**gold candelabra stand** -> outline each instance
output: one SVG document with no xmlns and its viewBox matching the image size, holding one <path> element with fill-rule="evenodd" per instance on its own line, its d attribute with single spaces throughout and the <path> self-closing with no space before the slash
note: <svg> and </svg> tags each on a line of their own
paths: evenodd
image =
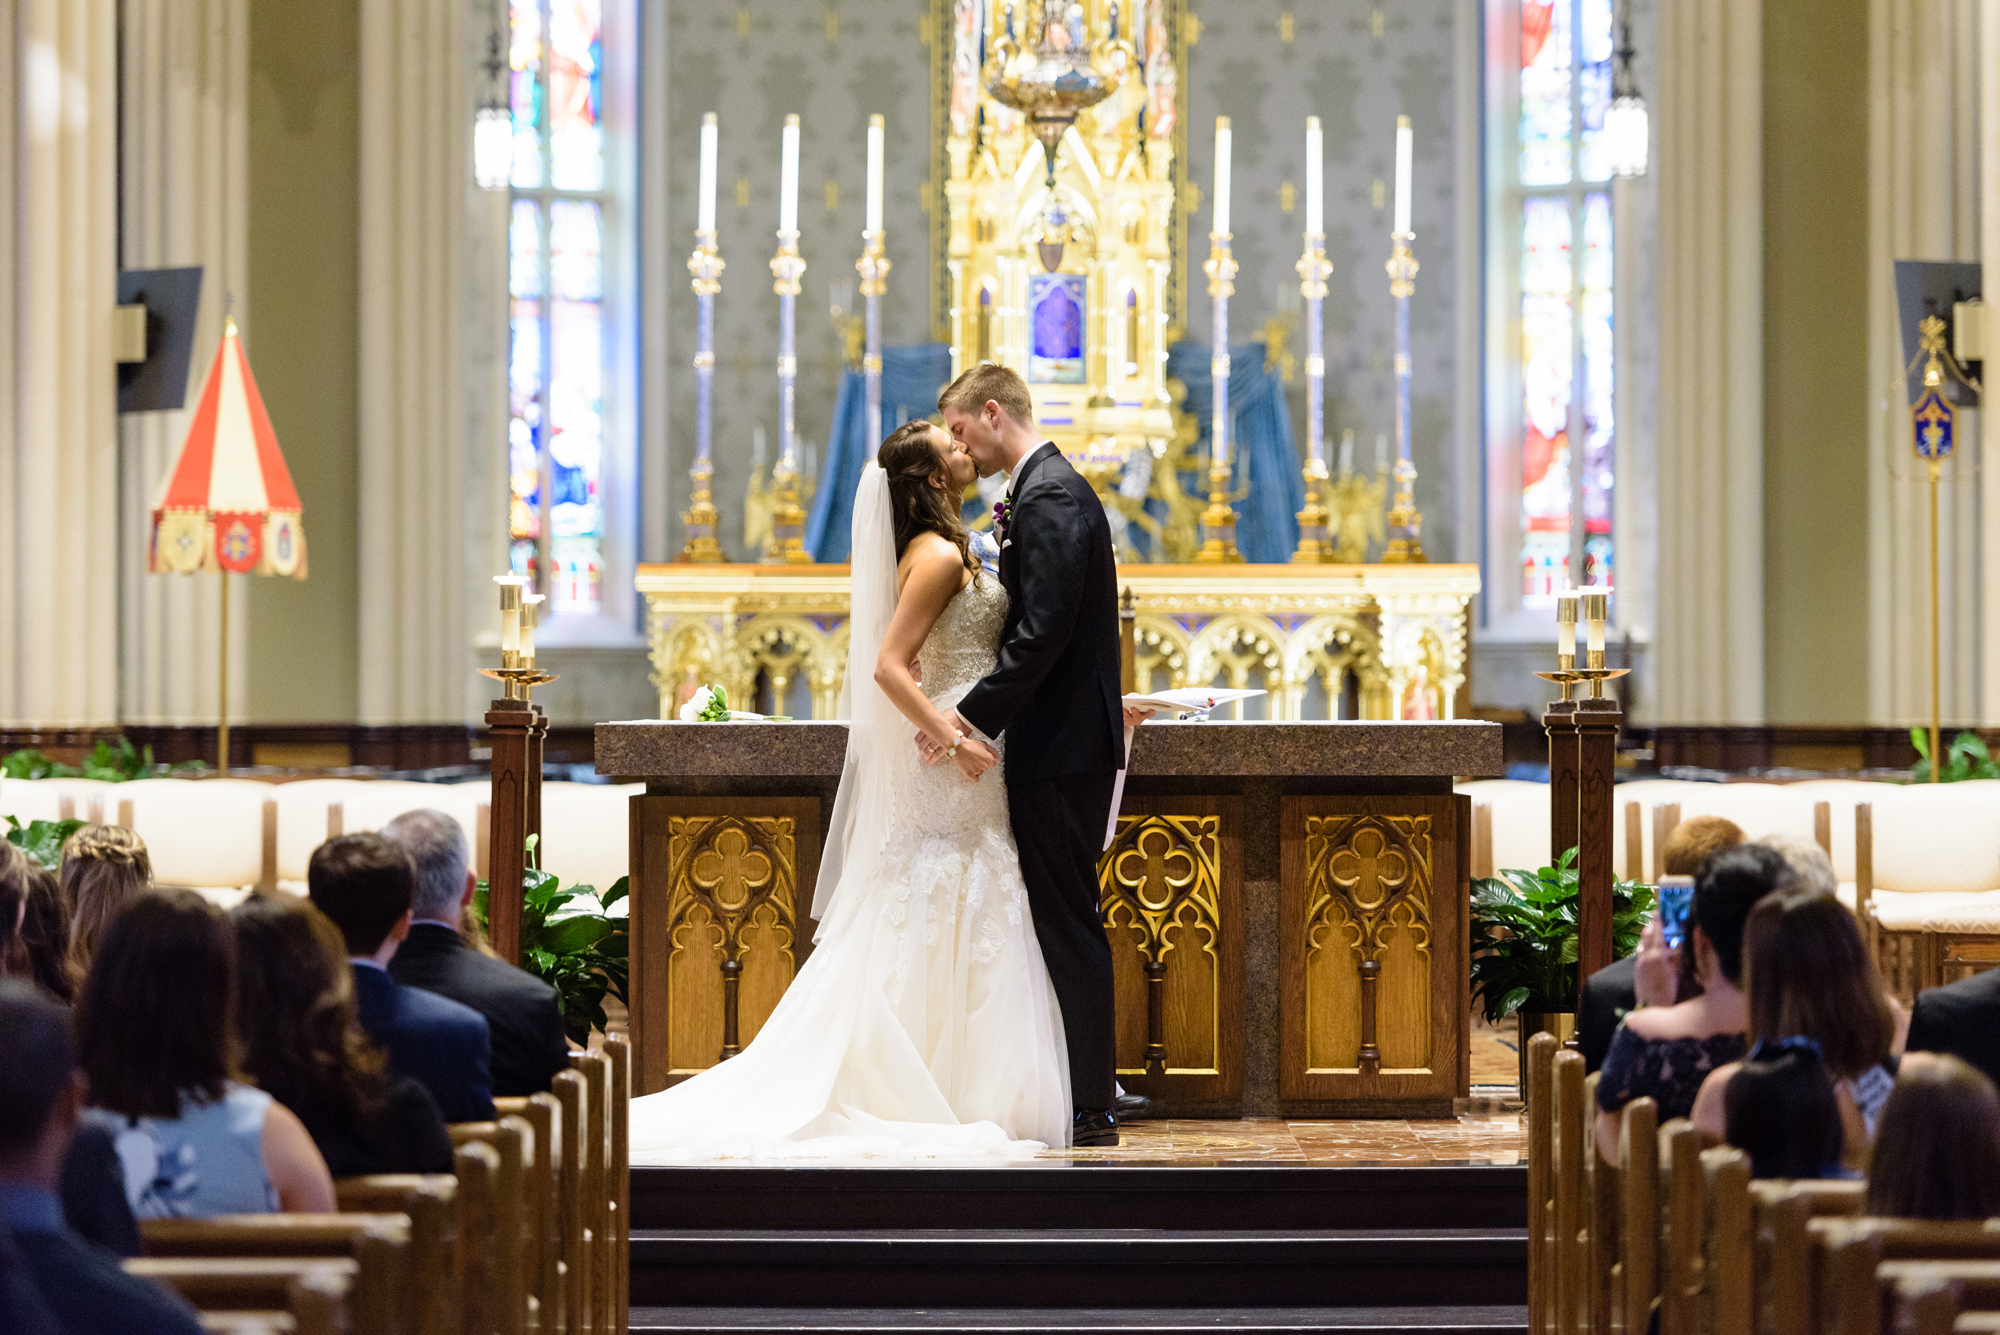
<svg viewBox="0 0 2000 1335">
<path fill-rule="evenodd" d="M 798 462 L 794 434 L 795 387 L 797 364 L 795 349 L 795 311 L 805 265 L 797 247 L 797 231 L 780 232 L 780 245 L 771 262 L 775 292 L 780 298 L 781 319 L 778 369 L 781 396 L 780 449 L 773 475 L 775 495 L 770 540 L 764 552 L 766 562 L 807 565 L 813 558 L 803 547 L 805 515 L 800 503 Z"/>
<path fill-rule="evenodd" d="M 698 307 L 697 348 L 693 361 L 697 379 L 696 458 L 690 472 L 693 485 L 690 506 L 682 515 L 686 537 L 681 559 L 696 563 L 720 563 L 726 560 L 717 540 L 720 518 L 712 497 L 713 468 L 711 458 L 714 300 L 720 289 L 719 278 L 725 266 L 719 255 L 715 231 L 697 231 L 697 245 L 688 263 Z"/>
<path fill-rule="evenodd" d="M 1397 232 L 1392 236 L 1392 255 L 1385 267 L 1391 279 L 1390 289 L 1396 305 L 1397 347 L 1394 366 L 1397 386 L 1397 460 L 1393 472 L 1396 489 L 1388 520 L 1390 540 L 1381 560 L 1386 564 L 1426 562 L 1420 539 L 1422 517 L 1415 504 L 1413 492 L 1416 470 L 1411 457 L 1410 414 L 1410 385 L 1412 366 L 1409 339 L 1409 301 L 1415 290 L 1414 278 L 1420 269 L 1412 250 L 1413 233 Z"/>
<path fill-rule="evenodd" d="M 1331 264 L 1325 259 L 1323 234 L 1308 233 L 1304 238 L 1304 252 L 1296 267 L 1306 308 L 1307 348 L 1306 366 L 1308 395 L 1308 459 L 1304 467 L 1305 507 L 1297 514 L 1301 537 L 1291 561 L 1296 564 L 1320 564 L 1334 560 L 1334 547 L 1329 529 L 1329 513 L 1322 496 L 1329 479 L 1324 446 L 1324 367 L 1322 310 Z"/>
<path fill-rule="evenodd" d="M 1237 546 L 1231 488 L 1230 422 L 1228 400 L 1230 357 L 1228 346 L 1228 305 L 1238 267 L 1232 256 L 1229 233 L 1211 232 L 1211 255 L 1204 266 L 1214 314 L 1211 362 L 1213 404 L 1209 503 L 1203 514 L 1203 547 L 1194 560 L 1200 564 L 1239 563 L 1244 560 Z"/>
</svg>

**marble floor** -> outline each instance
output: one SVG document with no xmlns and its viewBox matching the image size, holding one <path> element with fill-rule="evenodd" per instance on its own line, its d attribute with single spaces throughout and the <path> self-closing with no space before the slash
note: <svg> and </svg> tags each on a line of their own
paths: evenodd
<svg viewBox="0 0 2000 1335">
<path fill-rule="evenodd" d="M 1330 1165 L 1514 1165 L 1525 1161 L 1525 1123 L 1520 1113 L 1475 1113 L 1439 1120 L 1286 1121 L 1282 1120 L 1165 1120 L 1128 1123 L 1121 1128 L 1122 1144 L 1114 1149 L 1074 1149 L 1044 1152 L 1035 1162 L 1205 1167 L 1265 1164 Z"/>
</svg>

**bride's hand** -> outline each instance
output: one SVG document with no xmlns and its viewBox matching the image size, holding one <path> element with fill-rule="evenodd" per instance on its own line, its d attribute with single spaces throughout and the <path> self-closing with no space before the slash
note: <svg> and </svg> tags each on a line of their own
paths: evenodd
<svg viewBox="0 0 2000 1335">
<path fill-rule="evenodd" d="M 976 738 L 968 737 L 960 742 L 952 758 L 957 767 L 969 780 L 977 782 L 985 772 L 997 765 L 997 757 L 991 748 Z"/>
</svg>

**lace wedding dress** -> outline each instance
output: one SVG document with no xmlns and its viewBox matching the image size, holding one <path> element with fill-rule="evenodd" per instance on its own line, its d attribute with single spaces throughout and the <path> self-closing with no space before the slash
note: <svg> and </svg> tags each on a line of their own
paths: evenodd
<svg viewBox="0 0 2000 1335">
<path fill-rule="evenodd" d="M 913 727 L 879 717 L 868 726 L 895 734 L 878 752 L 883 781 L 874 791 L 885 812 L 867 812 L 843 860 L 831 860 L 839 881 L 821 918 L 815 949 L 757 1035 L 739 1055 L 666 1091 L 633 1100 L 630 1125 L 631 1160 L 638 1165 L 716 1159 L 1023 1156 L 1066 1141 L 1071 1112 L 1062 1022 L 1028 910 L 999 767 L 970 783 L 948 762 L 925 766 L 912 743 Z M 997 579 L 982 571 L 947 604 L 920 652 L 922 690 L 942 708 L 949 708 L 992 668 L 1008 600 Z M 874 662 L 858 652 L 850 661 L 849 688 L 880 693 L 871 678 L 854 687 L 854 664 Z M 858 498 L 855 583 L 863 585 Z M 842 788 L 856 780 L 855 742 Z M 842 811 L 836 806 L 834 840 L 841 838 Z M 870 465 L 863 492 L 881 471 Z"/>
</svg>

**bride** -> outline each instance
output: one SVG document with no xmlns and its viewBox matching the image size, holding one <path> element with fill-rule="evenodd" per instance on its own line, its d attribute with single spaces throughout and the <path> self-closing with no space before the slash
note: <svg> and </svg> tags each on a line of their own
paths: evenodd
<svg viewBox="0 0 2000 1335">
<path fill-rule="evenodd" d="M 848 751 L 811 913 L 820 923 L 814 950 L 751 1044 L 734 1058 L 631 1105 L 631 1161 L 640 1164 L 727 1158 L 1024 1156 L 1065 1143 L 1072 1117 L 1062 1021 L 1027 906 L 998 754 L 947 723 L 947 711 L 992 667 L 1007 609 L 1007 595 L 971 556 L 958 502 L 977 470 L 942 429 L 918 419 L 891 433 L 863 474 L 854 504 L 849 658 L 843 712 L 851 719 Z M 905 719 L 937 742 L 949 761 L 928 767 L 911 745 Z"/>
</svg>

